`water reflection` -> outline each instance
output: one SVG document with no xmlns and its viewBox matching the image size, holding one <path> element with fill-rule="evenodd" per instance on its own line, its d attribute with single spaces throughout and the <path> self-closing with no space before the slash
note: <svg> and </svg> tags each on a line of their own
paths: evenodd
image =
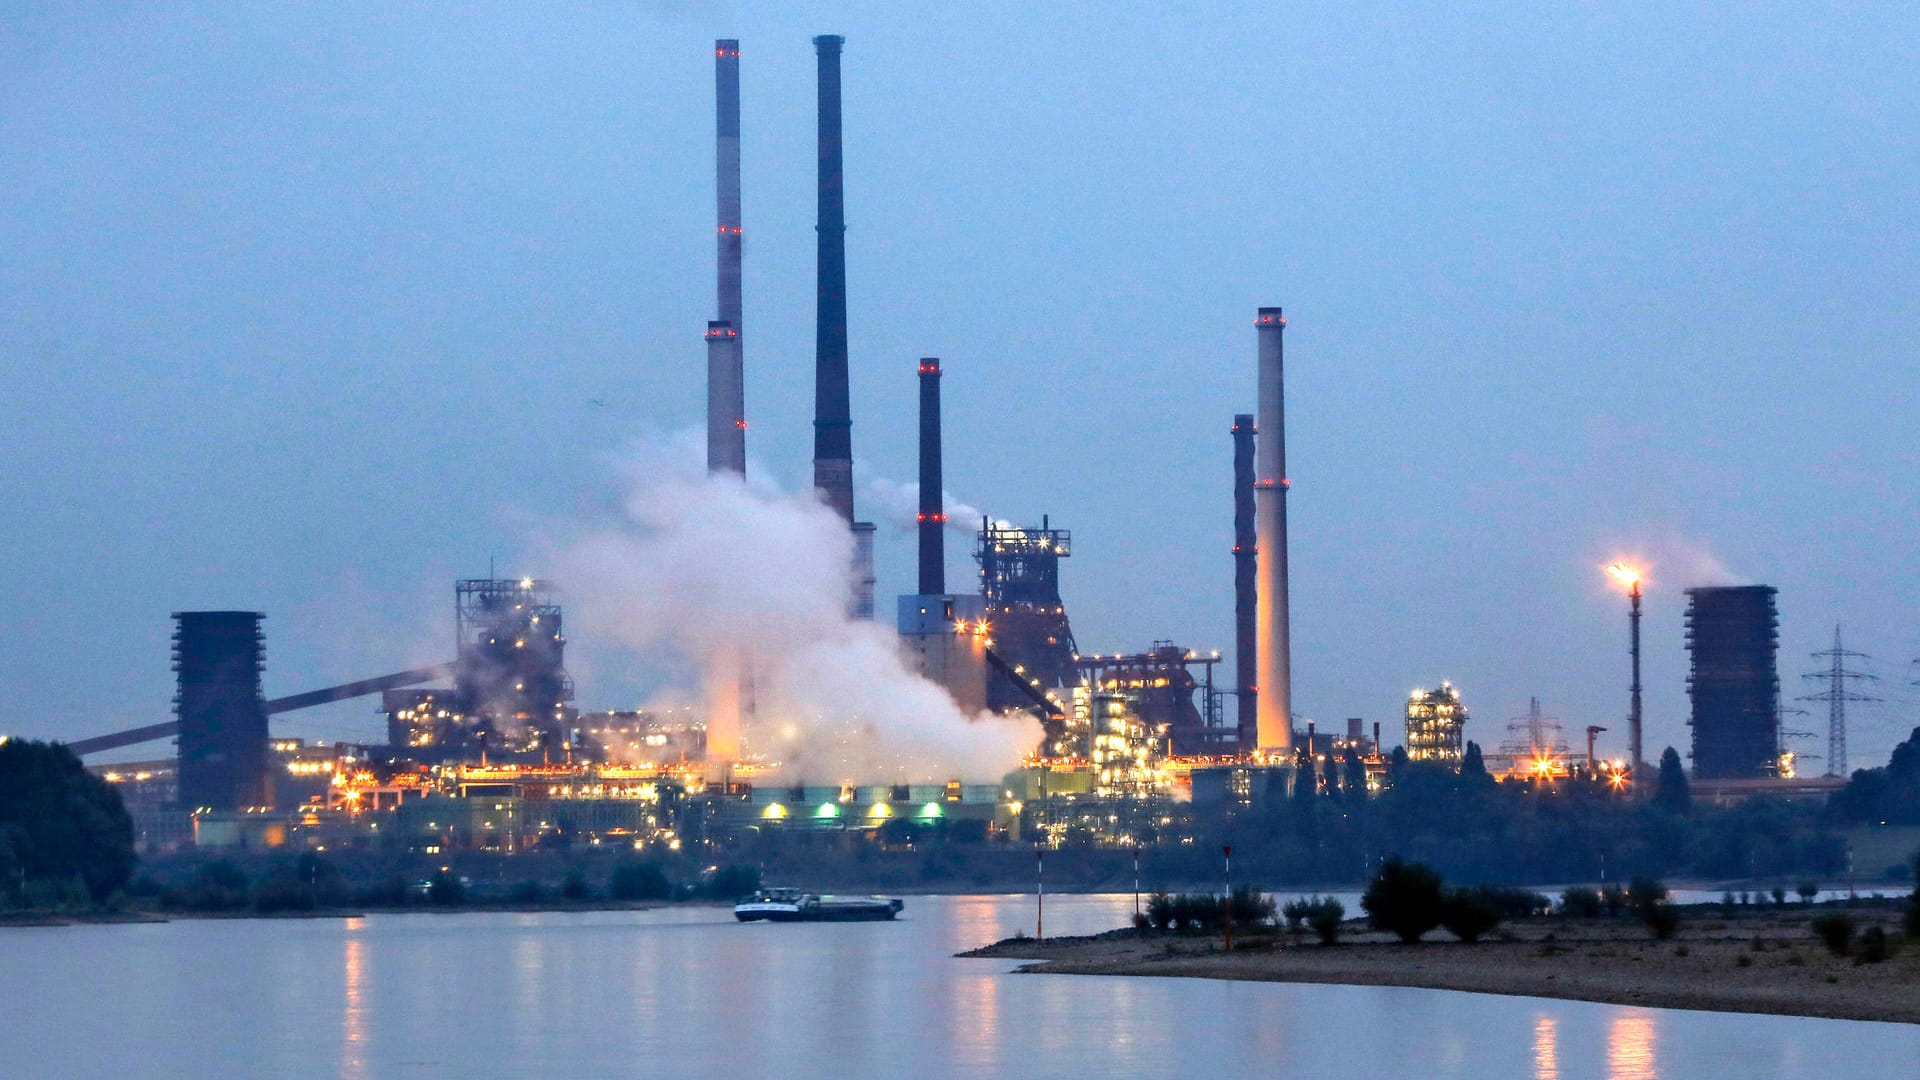
<svg viewBox="0 0 1920 1080">
<path fill-rule="evenodd" d="M 343 952 L 344 973 L 343 1034 L 340 1060 L 342 1080 L 363 1080 L 367 1075 L 366 1065 L 367 1049 L 365 1044 L 366 1024 L 364 996 L 365 992 L 365 947 L 360 935 L 363 919 L 346 919 Z"/>
<path fill-rule="evenodd" d="M 1535 1018 L 1533 1036 L 1534 1080 L 1559 1080 L 1557 1022 L 1552 1016 L 1541 1015 Z"/>
<path fill-rule="evenodd" d="M 1650 1016 L 1640 1013 L 1631 1013 L 1617 1016 L 1609 1026 L 1607 1050 L 1609 1080 L 1657 1080 L 1658 1073 L 1656 1058 L 1654 1021 Z"/>
</svg>

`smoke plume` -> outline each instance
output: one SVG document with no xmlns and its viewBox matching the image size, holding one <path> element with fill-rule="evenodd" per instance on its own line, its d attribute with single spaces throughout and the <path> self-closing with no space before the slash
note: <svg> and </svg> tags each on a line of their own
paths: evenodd
<svg viewBox="0 0 1920 1080">
<path fill-rule="evenodd" d="M 636 665 L 673 671 L 680 691 L 699 686 L 709 665 L 726 654 L 746 655 L 752 674 L 753 709 L 744 735 L 750 752 L 781 761 L 785 783 L 882 782 L 996 781 L 1040 740 L 1037 721 L 964 715 L 944 689 L 907 669 L 892 629 L 848 617 L 852 540 L 843 523 L 809 491 L 784 493 L 766 481 L 706 472 L 695 436 L 643 443 L 622 469 L 625 491 L 616 520 L 561 546 L 552 556 L 553 572 L 566 588 L 570 624 L 618 641 Z"/>
</svg>

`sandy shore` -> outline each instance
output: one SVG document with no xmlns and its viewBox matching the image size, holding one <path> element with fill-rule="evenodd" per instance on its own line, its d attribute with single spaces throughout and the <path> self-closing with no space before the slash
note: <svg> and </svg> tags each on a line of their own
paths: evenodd
<svg viewBox="0 0 1920 1080">
<path fill-rule="evenodd" d="M 1406 945 L 1349 923 L 1350 935 L 1332 948 L 1271 933 L 1251 939 L 1237 933 L 1233 953 L 1224 953 L 1219 938 L 1141 936 L 1129 930 L 1091 938 L 1005 941 L 961 955 L 1028 960 L 1018 971 L 1054 974 L 1139 975 L 1431 988 L 1659 1007 L 1911 1023 L 1920 1023 L 1920 943 L 1912 943 L 1884 963 L 1864 964 L 1832 956 L 1811 933 L 1805 910 L 1724 917 L 1695 909 L 1672 940 L 1658 943 L 1637 923 L 1553 917 L 1508 923 L 1494 939 L 1467 946 L 1438 931 L 1424 944 Z M 1891 934 L 1898 928 L 1897 912 L 1855 911 L 1862 928 L 1878 924 Z"/>
</svg>

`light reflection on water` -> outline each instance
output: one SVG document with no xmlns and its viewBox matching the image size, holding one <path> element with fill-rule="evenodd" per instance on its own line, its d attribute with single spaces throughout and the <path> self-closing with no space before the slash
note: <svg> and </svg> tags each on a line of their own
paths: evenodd
<svg viewBox="0 0 1920 1080">
<path fill-rule="evenodd" d="M 519 915 L 419 914 L 344 920 L 232 920 L 0 931 L 0 984 L 8 988 L 0 1030 L 0 1072 L 9 1077 L 475 1077 L 508 1076 L 845 1077 L 1222 1075 L 1254 1068 L 1267 1077 L 1339 1080 L 1386 1075 L 1551 1080 L 1786 1080 L 1801 1077 L 1920 1074 L 1920 1027 L 1667 1011 L 1405 989 L 1183 980 L 1009 976 L 1010 962 L 951 959 L 952 952 L 1032 929 L 1033 897 L 913 898 L 897 924 L 740 926 L 721 908 Z M 1132 897 L 1049 897 L 1049 928 L 1080 934 L 1125 923 Z"/>
<path fill-rule="evenodd" d="M 1542 1015 L 1536 1018 L 1534 1024 L 1534 1080 L 1559 1080 L 1557 1033 L 1556 1029 L 1557 1023 L 1554 1017 Z"/>
<path fill-rule="evenodd" d="M 1636 1012 L 1616 1016 L 1610 1024 L 1607 1053 L 1610 1080 L 1656 1080 L 1659 1072 L 1655 1051 L 1655 1025 L 1651 1016 Z"/>
</svg>

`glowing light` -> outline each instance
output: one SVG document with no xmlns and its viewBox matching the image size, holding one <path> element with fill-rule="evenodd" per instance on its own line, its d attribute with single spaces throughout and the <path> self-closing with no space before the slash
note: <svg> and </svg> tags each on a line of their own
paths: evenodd
<svg viewBox="0 0 1920 1080">
<path fill-rule="evenodd" d="M 1630 588 L 1637 586 L 1642 580 L 1641 573 L 1622 562 L 1616 562 L 1605 566 L 1605 572 L 1621 584 Z"/>
<path fill-rule="evenodd" d="M 788 815 L 787 809 L 781 804 L 776 802 L 768 805 L 762 812 L 763 819 L 776 820 L 785 819 Z"/>
</svg>

